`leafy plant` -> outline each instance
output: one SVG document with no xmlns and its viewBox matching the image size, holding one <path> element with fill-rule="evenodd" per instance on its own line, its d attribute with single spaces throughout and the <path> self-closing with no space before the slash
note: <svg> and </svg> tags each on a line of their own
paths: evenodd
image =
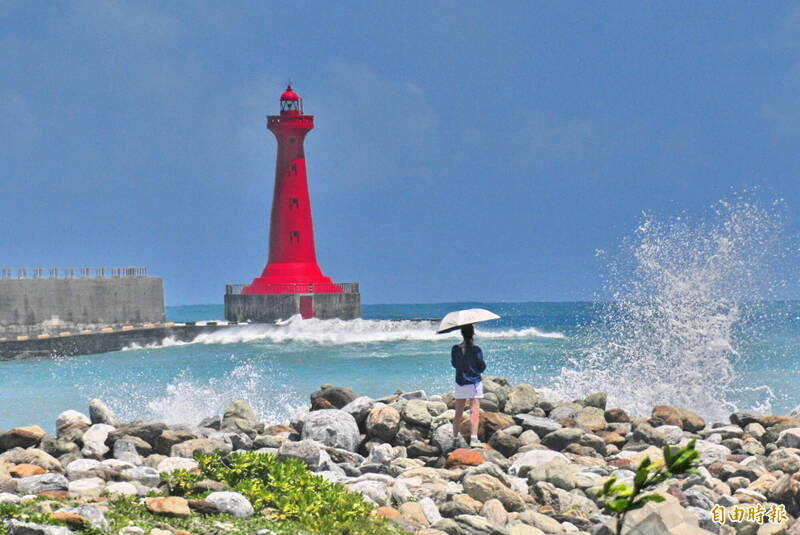
<svg viewBox="0 0 800 535">
<path fill-rule="evenodd" d="M 248 498 L 256 510 L 271 520 L 296 524 L 307 533 L 365 535 L 389 534 L 394 532 L 383 519 L 372 514 L 373 507 L 360 494 L 351 492 L 342 486 L 310 472 L 302 461 L 295 459 L 278 459 L 273 455 L 254 452 L 236 452 L 224 457 L 218 453 L 194 455 L 199 467 L 200 474 L 177 470 L 163 477 L 171 489 L 189 496 L 197 494 L 196 483 L 202 479 L 207 478 L 222 482 L 232 489 Z"/>
<path fill-rule="evenodd" d="M 696 440 L 692 439 L 686 446 L 674 450 L 668 445 L 663 446 L 663 460 L 651 462 L 649 456 L 644 458 L 635 472 L 633 488 L 623 483 L 618 484 L 616 475 L 612 475 L 604 484 L 597 497 L 605 497 L 605 510 L 616 517 L 616 534 L 621 535 L 627 513 L 634 510 L 642 508 L 648 502 L 661 503 L 666 499 L 658 493 L 642 494 L 645 490 L 656 486 L 673 476 L 685 474 L 697 473 L 696 467 L 699 462 L 700 452 L 695 449 Z"/>
</svg>

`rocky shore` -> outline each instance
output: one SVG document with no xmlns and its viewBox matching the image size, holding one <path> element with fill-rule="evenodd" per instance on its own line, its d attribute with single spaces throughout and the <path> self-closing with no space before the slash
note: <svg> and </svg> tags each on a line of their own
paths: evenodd
<svg viewBox="0 0 800 535">
<path fill-rule="evenodd" d="M 120 422 L 101 400 L 91 400 L 88 416 L 71 409 L 58 415 L 54 438 L 35 425 L 0 432 L 0 508 L 33 503 L 38 516 L 5 518 L 0 528 L 10 535 L 66 535 L 83 532 L 152 535 L 231 532 L 234 525 L 214 517 L 244 519 L 259 515 L 246 497 L 209 478 L 198 483 L 209 493 L 201 500 L 171 495 L 163 476 L 175 470 L 198 471 L 193 454 L 245 450 L 302 460 L 310 470 L 361 495 L 397 530 L 420 535 L 472 535 L 613 534 L 616 522 L 605 513 L 597 492 L 611 474 L 630 484 L 641 458 L 661 459 L 663 445 L 681 446 L 694 438 L 701 457 L 698 473 L 665 481 L 656 489 L 667 501 L 650 504 L 628 515 L 625 534 L 800 535 L 800 418 L 740 412 L 731 414 L 729 422 L 709 423 L 690 411 L 670 406 L 655 406 L 648 418 L 632 418 L 622 409 L 607 408 L 603 392 L 569 402 L 526 384 L 512 385 L 502 378 L 485 377 L 479 436 L 481 448 L 459 448 L 454 438 L 452 397 L 402 391 L 377 400 L 358 395 L 347 388 L 325 385 L 311 395 L 311 406 L 284 425 L 265 426 L 245 402 L 233 402 L 222 415 L 194 425 L 167 425 L 157 422 Z M 114 500 L 121 496 L 136 500 L 149 514 L 166 519 L 156 527 L 132 525 L 112 530 L 106 517 Z M 785 511 L 786 517 L 753 519 L 747 511 L 760 505 L 764 510 Z M 199 519 L 181 530 L 165 521 L 170 518 Z M 740 520 L 736 514 L 714 518 L 712 511 L 746 511 Z M 469 434 L 466 414 L 461 432 Z M 49 525 L 41 519 L 53 519 L 58 525 Z M 268 535 L 270 528 L 254 532 Z"/>
</svg>

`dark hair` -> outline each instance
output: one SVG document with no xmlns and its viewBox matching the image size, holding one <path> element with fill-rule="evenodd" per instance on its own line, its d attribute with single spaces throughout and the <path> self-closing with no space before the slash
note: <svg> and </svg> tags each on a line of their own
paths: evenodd
<svg viewBox="0 0 800 535">
<path fill-rule="evenodd" d="M 473 344 L 474 328 L 472 324 L 468 324 L 461 327 L 461 333 L 464 339 L 464 343 L 463 345 L 466 353 L 472 346 Z"/>
</svg>

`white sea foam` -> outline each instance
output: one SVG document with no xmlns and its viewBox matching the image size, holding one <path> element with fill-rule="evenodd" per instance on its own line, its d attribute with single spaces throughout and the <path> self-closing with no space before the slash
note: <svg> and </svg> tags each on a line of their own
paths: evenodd
<svg viewBox="0 0 800 535">
<path fill-rule="evenodd" d="M 143 345 L 136 343 L 132 343 L 131 345 L 123 347 L 122 351 L 140 350 L 147 349 L 154 349 L 172 347 L 180 346 L 189 344 L 189 342 L 181 341 L 172 336 L 170 336 L 158 342 Z"/>
<path fill-rule="evenodd" d="M 290 342 L 325 345 L 365 344 L 372 343 L 412 341 L 440 341 L 446 339 L 458 339 L 461 335 L 456 332 L 438 336 L 435 332 L 436 323 L 429 321 L 395 320 L 369 320 L 365 319 L 345 320 L 337 320 L 303 319 L 298 315 L 273 325 L 261 324 L 234 326 L 212 332 L 199 334 L 192 342 L 199 344 L 234 344 L 264 341 L 274 343 L 285 343 Z M 479 328 L 476 333 L 476 338 L 491 339 L 524 339 L 529 338 L 562 339 L 566 336 L 558 332 L 546 332 L 532 327 L 522 329 L 484 330 Z M 133 345 L 125 349 L 150 349 L 186 344 L 168 338 L 165 343 L 148 345 L 144 347 Z"/>
<path fill-rule="evenodd" d="M 572 360 L 555 381 L 555 389 L 570 398 L 602 390 L 609 394 L 609 405 L 627 409 L 637 415 L 644 415 L 656 404 L 671 404 L 691 409 L 709 418 L 722 419 L 734 408 L 743 391 L 737 384 L 736 363 L 741 359 L 736 332 L 744 320 L 743 315 L 758 309 L 749 304 L 771 293 L 775 278 L 768 265 L 782 254 L 780 220 L 776 211 L 739 199 L 732 203 L 721 202 L 707 220 L 693 221 L 681 217 L 661 222 L 646 216 L 632 240 L 623 243 L 621 258 L 611 265 L 613 277 L 608 286 L 614 300 L 601 313 L 601 322 L 586 329 L 589 347 L 581 357 Z M 749 398 L 761 409 L 769 409 L 771 393 L 766 387 L 749 388 Z"/>
<path fill-rule="evenodd" d="M 146 402 L 146 410 L 151 418 L 170 424 L 185 423 L 196 423 L 206 417 L 220 415 L 233 400 L 244 400 L 253 408 L 260 420 L 269 424 L 286 422 L 288 416 L 300 409 L 300 399 L 273 371 L 267 374 L 250 364 L 243 364 L 236 367 L 230 372 L 219 378 L 212 378 L 207 381 L 199 381 L 185 374 L 180 375 L 167 385 L 164 392 Z"/>
</svg>

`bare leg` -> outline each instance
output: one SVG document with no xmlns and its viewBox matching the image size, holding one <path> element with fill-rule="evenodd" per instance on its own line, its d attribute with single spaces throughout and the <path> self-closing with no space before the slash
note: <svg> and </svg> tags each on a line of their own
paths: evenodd
<svg viewBox="0 0 800 535">
<path fill-rule="evenodd" d="M 471 427 L 471 436 L 477 436 L 478 432 L 480 415 L 480 398 L 472 398 L 471 401 L 470 411 Z"/>
<path fill-rule="evenodd" d="M 452 426 L 453 426 L 453 434 L 454 438 L 459 436 L 461 432 L 461 427 L 463 411 L 465 406 L 465 399 L 455 399 L 455 413 Z"/>
</svg>

